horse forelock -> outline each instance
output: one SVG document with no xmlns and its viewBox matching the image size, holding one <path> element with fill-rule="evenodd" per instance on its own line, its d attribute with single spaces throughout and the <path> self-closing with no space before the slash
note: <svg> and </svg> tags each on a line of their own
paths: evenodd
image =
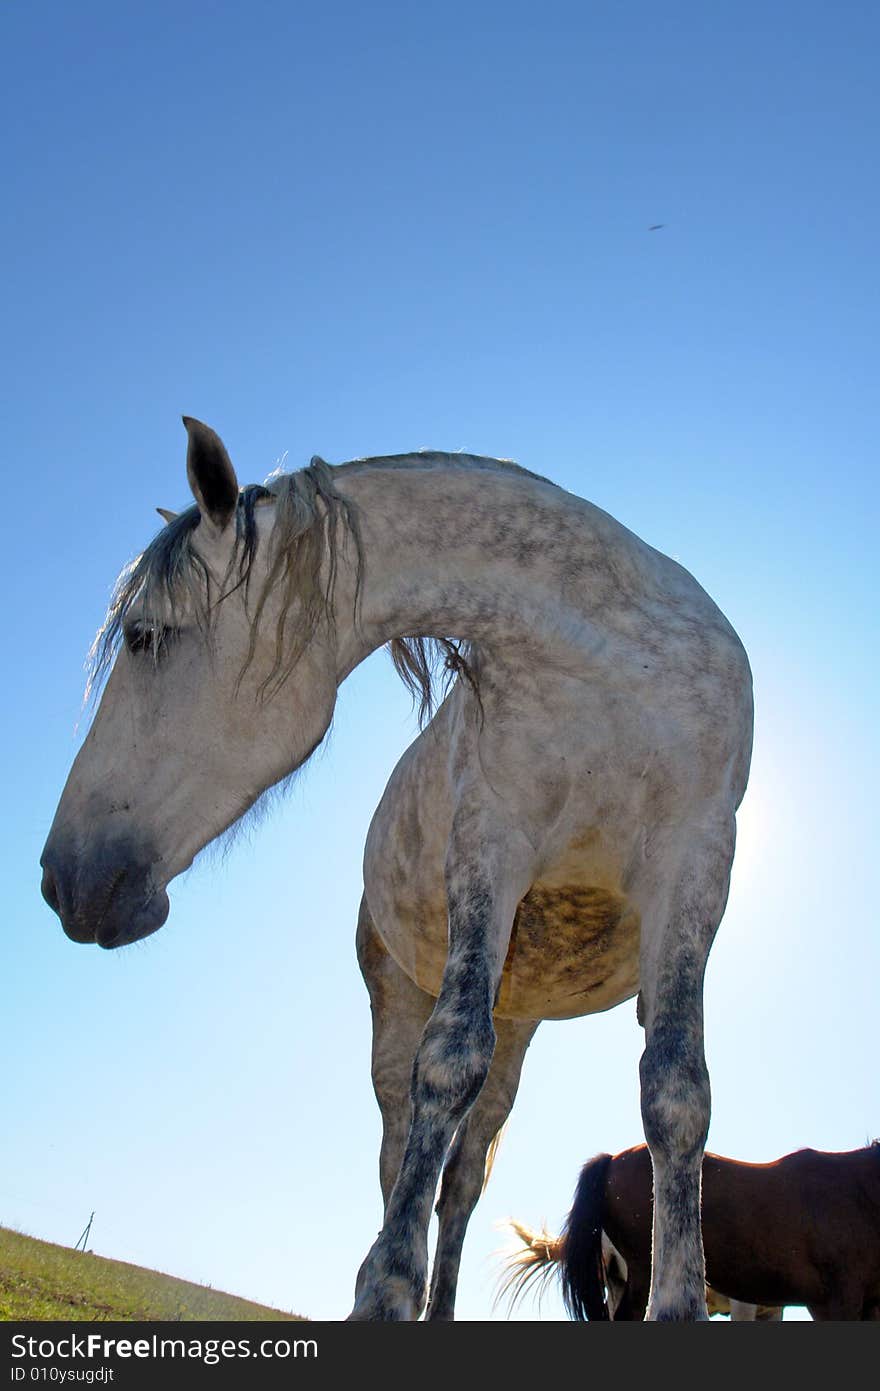
<svg viewBox="0 0 880 1391">
<path fill-rule="evenodd" d="M 97 697 L 122 643 L 126 624 L 136 604 L 144 615 L 161 615 L 164 627 L 173 628 L 184 606 L 190 609 L 206 637 L 210 635 L 212 607 L 242 586 L 248 596 L 258 541 L 256 508 L 269 504 L 274 505 L 268 572 L 250 615 L 250 642 L 241 675 L 253 659 L 259 623 L 271 592 L 280 588 L 281 602 L 276 627 L 274 664 L 261 689 L 263 694 L 273 694 L 286 682 L 323 619 L 331 621 L 341 545 L 351 540 L 356 554 L 355 618 L 357 622 L 364 563 L 358 509 L 335 485 L 335 476 L 379 468 L 415 470 L 445 466 L 491 471 L 512 471 L 547 482 L 512 462 L 479 456 L 424 451 L 416 454 L 368 457 L 332 467 L 316 454 L 304 470 L 270 475 L 264 484 L 245 485 L 239 493 L 236 515 L 236 541 L 230 566 L 218 592 L 212 588 L 210 573 L 192 543 L 202 517 L 194 504 L 168 522 L 118 577 L 104 621 L 98 631 L 87 658 L 86 703 Z M 447 636 L 400 636 L 388 644 L 394 667 L 419 706 L 419 722 L 424 725 L 456 676 L 461 676 L 479 693 L 467 645 Z M 289 621 L 296 600 L 296 619 Z"/>
</svg>

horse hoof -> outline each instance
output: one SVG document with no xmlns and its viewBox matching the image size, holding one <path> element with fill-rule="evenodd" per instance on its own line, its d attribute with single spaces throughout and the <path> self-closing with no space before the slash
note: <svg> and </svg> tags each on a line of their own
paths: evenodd
<svg viewBox="0 0 880 1391">
<path fill-rule="evenodd" d="M 422 1309 L 413 1296 L 409 1283 L 400 1277 L 387 1277 L 372 1287 L 367 1280 L 360 1281 L 353 1308 L 346 1321 L 417 1321 Z"/>
</svg>

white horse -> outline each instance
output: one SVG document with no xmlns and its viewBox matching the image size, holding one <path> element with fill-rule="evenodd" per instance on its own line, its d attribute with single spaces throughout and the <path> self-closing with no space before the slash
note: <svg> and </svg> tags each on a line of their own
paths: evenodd
<svg viewBox="0 0 880 1391">
<path fill-rule="evenodd" d="M 357 944 L 374 1014 L 373 1076 L 384 1122 L 381 1162 L 385 1222 L 357 1277 L 353 1319 L 417 1319 L 427 1296 L 427 1227 L 441 1170 L 440 1227 L 428 1316 L 451 1318 L 461 1242 L 482 1181 L 486 1150 L 512 1105 L 526 1048 L 540 1019 L 563 1019 L 610 1008 L 636 995 L 646 1043 L 640 1067 L 642 1116 L 655 1172 L 654 1263 L 648 1318 L 706 1318 L 705 1282 L 699 1218 L 701 1162 L 711 1094 L 703 1047 L 703 979 L 707 956 L 726 903 L 735 839 L 735 813 L 746 787 L 752 742 L 751 676 L 744 649 L 728 622 L 690 574 L 589 503 L 506 461 L 436 453 L 364 459 L 333 468 L 324 463 L 241 490 L 225 448 L 211 429 L 188 418 L 187 474 L 196 505 L 171 520 L 121 579 L 95 651 L 95 677 L 110 672 L 94 722 L 70 773 L 43 855 L 43 892 L 73 940 L 117 947 L 157 930 L 168 914 L 167 884 L 271 787 L 305 762 L 329 729 L 339 684 L 372 651 L 389 641 L 401 675 L 430 702 L 430 641 L 458 677 L 442 707 L 394 772 L 369 834 Z"/>
</svg>

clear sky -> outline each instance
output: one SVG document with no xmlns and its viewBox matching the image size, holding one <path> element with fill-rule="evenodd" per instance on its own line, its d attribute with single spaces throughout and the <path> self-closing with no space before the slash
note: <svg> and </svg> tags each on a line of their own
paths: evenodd
<svg viewBox="0 0 880 1391">
<path fill-rule="evenodd" d="M 47 1 L 2 6 L 4 397 L 6 664 L 4 715 L 3 1144 L 0 1148 L 0 1222 L 72 1245 L 94 1209 L 93 1249 L 327 1320 L 348 1313 L 356 1270 L 380 1223 L 377 1111 L 369 1082 L 369 1009 L 353 949 L 363 838 L 388 776 L 417 726 L 388 660 L 377 653 L 345 683 L 332 736 L 288 800 L 222 858 L 206 855 L 172 891 L 172 915 L 160 934 L 117 954 L 72 944 L 40 897 L 38 858 L 82 730 L 83 661 L 118 571 L 156 530 L 155 507 L 187 503 L 181 412 L 209 421 L 224 437 L 244 483 L 284 466 L 426 447 L 509 456 L 595 502 L 690 569 L 726 612 L 747 646 L 756 679 L 756 746 L 729 906 L 708 966 L 705 1033 L 714 1094 L 710 1149 L 762 1161 L 802 1146 L 853 1149 L 880 1133 L 876 1026 L 880 953 L 876 921 L 877 655 L 874 573 L 877 519 L 877 6 L 862 0 L 821 3 L 449 3 L 108 3 Z M 559 1227 L 585 1158 L 641 1141 L 637 1070 L 642 1038 L 631 1003 L 605 1015 L 539 1029 L 492 1181 L 465 1246 L 458 1316 L 489 1319 L 506 1215 Z M 564 1317 L 554 1292 L 541 1316 Z"/>
</svg>

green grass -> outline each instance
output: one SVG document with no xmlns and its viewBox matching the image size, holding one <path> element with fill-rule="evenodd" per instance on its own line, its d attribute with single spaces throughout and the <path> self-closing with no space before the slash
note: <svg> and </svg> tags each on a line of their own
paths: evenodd
<svg viewBox="0 0 880 1391">
<path fill-rule="evenodd" d="M 266 1307 L 226 1293 L 137 1266 L 56 1245 L 0 1227 L 0 1320 L 154 1321 L 169 1320 L 266 1321 L 300 1319 L 299 1315 Z"/>
</svg>

